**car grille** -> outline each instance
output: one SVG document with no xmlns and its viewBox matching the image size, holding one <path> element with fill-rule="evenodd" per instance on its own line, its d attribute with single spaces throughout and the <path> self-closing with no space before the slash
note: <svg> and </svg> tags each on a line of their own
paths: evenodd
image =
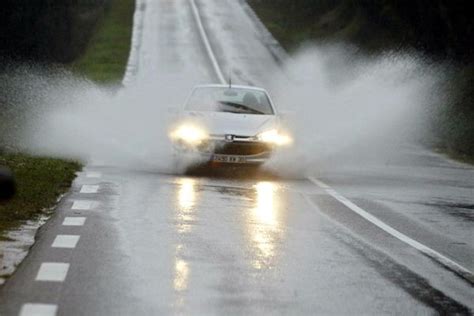
<svg viewBox="0 0 474 316">
<path fill-rule="evenodd" d="M 234 155 L 256 155 L 271 151 L 271 146 L 263 143 L 257 142 L 209 142 L 200 145 L 198 149 L 203 152 L 219 154 Z"/>
</svg>

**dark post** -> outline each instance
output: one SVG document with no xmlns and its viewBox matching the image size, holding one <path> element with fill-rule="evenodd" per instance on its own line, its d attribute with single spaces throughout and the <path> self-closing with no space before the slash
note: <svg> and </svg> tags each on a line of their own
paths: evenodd
<svg viewBox="0 0 474 316">
<path fill-rule="evenodd" d="M 0 166 L 0 202 L 10 199 L 13 197 L 16 191 L 16 185 L 14 179 L 13 173 L 7 168 L 2 166 Z"/>
</svg>

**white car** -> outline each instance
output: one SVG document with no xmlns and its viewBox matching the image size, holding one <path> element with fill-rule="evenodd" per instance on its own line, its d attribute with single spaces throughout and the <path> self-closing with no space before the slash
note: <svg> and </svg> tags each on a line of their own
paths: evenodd
<svg viewBox="0 0 474 316">
<path fill-rule="evenodd" d="M 273 150 L 280 147 L 289 145 L 292 141 L 289 135 L 282 130 L 282 121 L 268 94 L 264 89 L 250 86 L 222 85 L 212 84 L 214 85 L 199 85 L 194 88 L 183 108 L 179 111 L 178 118 L 169 135 L 175 149 L 175 155 L 179 161 L 186 160 L 186 157 L 198 157 L 200 163 L 205 162 L 228 164 L 261 164 L 268 160 Z"/>
</svg>

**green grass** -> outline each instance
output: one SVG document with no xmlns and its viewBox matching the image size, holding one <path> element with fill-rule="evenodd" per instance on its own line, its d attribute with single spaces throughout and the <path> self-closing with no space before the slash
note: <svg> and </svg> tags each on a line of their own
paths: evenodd
<svg viewBox="0 0 474 316">
<path fill-rule="evenodd" d="M 81 167 L 80 163 L 45 157 L 35 157 L 24 154 L 0 154 L 0 164 L 8 167 L 14 172 L 17 183 L 17 194 L 12 200 L 0 205 L 0 239 L 5 238 L 6 231 L 17 227 L 27 220 L 33 219 L 43 213 L 47 209 L 55 205 L 57 198 L 68 190 L 77 172 Z M 135 5 L 135 0 L 112 0 L 110 5 L 100 20 L 84 54 L 72 64 L 73 71 L 99 83 L 113 84 L 121 80 L 123 76 L 129 55 Z"/>
<path fill-rule="evenodd" d="M 451 158 L 458 161 L 468 164 L 470 164 L 474 166 L 474 156 L 460 153 L 458 152 L 452 152 L 445 150 L 441 152 L 447 155 Z"/>
<path fill-rule="evenodd" d="M 22 224 L 26 220 L 33 219 L 44 212 L 44 210 L 55 205 L 56 201 L 59 196 L 67 191 L 75 177 L 75 173 L 82 167 L 76 162 L 50 158 L 39 157 L 35 157 L 23 154 L 0 154 L 0 165 L 6 166 L 12 170 L 15 176 L 17 187 L 17 192 L 14 198 L 8 202 L 0 203 L 0 238 L 4 238 L 4 235 L 7 230 L 15 228 Z"/>
<path fill-rule="evenodd" d="M 90 42 L 85 52 L 73 65 L 73 70 L 99 83 L 116 83 L 122 79 L 128 59 L 130 48 L 133 25 L 133 17 L 135 6 L 135 0 L 112 0 L 110 6 L 106 11 L 104 16 L 97 25 L 97 29 Z"/>
<path fill-rule="evenodd" d="M 433 151 L 434 151 L 452 159 L 463 163 L 470 164 L 474 166 L 474 155 L 471 153 L 464 153 L 456 148 L 451 148 L 444 146 L 437 145 L 432 147 Z"/>
</svg>

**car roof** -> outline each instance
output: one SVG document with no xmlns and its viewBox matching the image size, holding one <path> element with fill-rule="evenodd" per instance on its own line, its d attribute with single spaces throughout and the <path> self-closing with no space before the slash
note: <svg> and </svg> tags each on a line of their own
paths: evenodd
<svg viewBox="0 0 474 316">
<path fill-rule="evenodd" d="M 204 84 L 200 85 L 197 85 L 193 88 L 227 88 L 230 86 L 227 84 Z M 254 90 L 266 92 L 266 90 L 262 88 L 253 86 L 240 85 L 236 85 L 232 84 L 230 88 L 245 89 Z"/>
</svg>

